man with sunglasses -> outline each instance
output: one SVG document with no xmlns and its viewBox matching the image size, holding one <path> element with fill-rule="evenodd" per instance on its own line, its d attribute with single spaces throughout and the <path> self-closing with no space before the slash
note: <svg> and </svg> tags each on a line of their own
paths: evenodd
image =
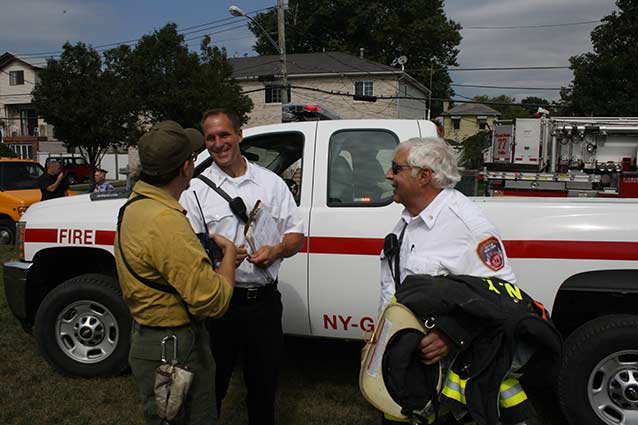
<svg viewBox="0 0 638 425">
<path fill-rule="evenodd" d="M 393 185 L 393 200 L 405 207 L 398 222 L 386 239 L 381 256 L 381 289 L 380 310 L 392 300 L 396 289 L 408 275 L 417 274 L 441 275 L 446 273 L 471 275 L 483 277 L 496 276 L 512 283 L 517 282 L 509 264 L 499 233 L 480 208 L 453 187 L 462 179 L 459 172 L 457 154 L 440 138 L 413 138 L 399 144 L 395 150 L 391 166 L 385 176 Z M 453 347 L 451 339 L 435 327 L 421 340 L 420 347 L 423 362 L 429 365 L 444 359 Z M 385 416 L 384 423 L 402 422 Z"/>
</svg>

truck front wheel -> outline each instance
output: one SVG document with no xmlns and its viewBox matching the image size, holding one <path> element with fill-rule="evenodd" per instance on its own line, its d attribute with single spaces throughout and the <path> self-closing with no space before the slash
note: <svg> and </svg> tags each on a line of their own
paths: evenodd
<svg viewBox="0 0 638 425">
<path fill-rule="evenodd" d="M 572 425 L 638 425 L 638 316 L 630 315 L 610 315 L 598 318 L 584 324 L 570 335 L 566 342 L 562 368 L 558 383 L 558 395 L 564 415 Z"/>
<path fill-rule="evenodd" d="M 130 343 L 131 319 L 128 309 L 123 300 L 116 280 L 108 276 L 96 274 L 85 274 L 67 280 L 51 291 L 45 298 L 38 309 L 35 320 L 35 335 L 40 351 L 52 367 L 64 375 L 78 377 L 101 377 L 117 375 L 123 372 L 128 366 L 127 360 Z"/>
<path fill-rule="evenodd" d="M 15 243 L 16 226 L 12 219 L 6 218 L 2 218 L 0 221 L 0 245 L 10 245 Z"/>
</svg>

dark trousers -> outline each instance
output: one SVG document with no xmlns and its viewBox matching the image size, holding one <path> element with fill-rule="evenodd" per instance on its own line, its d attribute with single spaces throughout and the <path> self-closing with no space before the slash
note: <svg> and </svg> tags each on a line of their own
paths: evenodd
<svg viewBox="0 0 638 425">
<path fill-rule="evenodd" d="M 154 392 L 155 370 L 161 363 L 161 342 L 164 337 L 172 335 L 177 336 L 177 360 L 194 372 L 195 376 L 180 415 L 170 424 L 209 425 L 215 423 L 216 414 L 214 402 L 214 384 L 215 364 L 211 353 L 208 335 L 202 322 L 176 328 L 152 328 L 136 325 L 131 336 L 131 347 L 129 355 L 129 363 L 144 406 L 144 416 L 146 425 L 158 425 L 163 422 L 157 415 L 157 409 Z M 173 360 L 173 345 L 170 341 L 166 348 L 167 361 Z"/>
<path fill-rule="evenodd" d="M 248 300 L 233 296 L 229 309 L 222 318 L 209 320 L 212 351 L 217 368 L 215 382 L 218 412 L 221 412 L 221 403 L 227 391 L 237 357 L 242 355 L 244 379 L 247 391 L 248 416 L 250 425 L 274 425 L 274 407 L 278 373 L 283 349 L 282 312 L 281 294 L 277 290 L 273 290 L 256 299 Z"/>
</svg>

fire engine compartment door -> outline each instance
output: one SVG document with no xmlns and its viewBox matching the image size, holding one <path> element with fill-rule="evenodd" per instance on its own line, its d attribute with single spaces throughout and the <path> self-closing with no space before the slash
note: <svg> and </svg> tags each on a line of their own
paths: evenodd
<svg viewBox="0 0 638 425">
<path fill-rule="evenodd" d="M 525 119 L 519 118 L 516 120 L 515 135 L 514 164 L 539 165 L 540 161 L 541 137 L 541 119 Z"/>
<path fill-rule="evenodd" d="M 419 135 L 436 137 L 436 127 L 421 123 L 421 129 L 413 120 L 397 121 L 362 120 L 354 122 L 322 121 L 318 123 L 314 184 L 309 233 L 309 312 L 312 335 L 318 336 L 361 339 L 363 331 L 371 331 L 377 315 L 380 292 L 380 255 L 384 236 L 390 232 L 399 218 L 402 206 L 392 202 L 393 188 L 384 175 L 390 167 L 395 147 L 399 142 Z"/>
<path fill-rule="evenodd" d="M 513 124 L 497 124 L 494 129 L 493 152 L 492 157 L 494 163 L 512 163 L 513 139 Z"/>
</svg>

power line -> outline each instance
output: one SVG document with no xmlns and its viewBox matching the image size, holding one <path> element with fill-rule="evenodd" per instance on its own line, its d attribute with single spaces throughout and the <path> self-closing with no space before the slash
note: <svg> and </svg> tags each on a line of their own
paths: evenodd
<svg viewBox="0 0 638 425">
<path fill-rule="evenodd" d="M 432 98 L 431 101 L 449 101 L 457 103 L 483 104 L 488 105 L 513 106 L 523 106 L 525 107 L 542 106 L 546 107 L 547 105 L 540 105 L 532 104 L 496 102 L 484 101 L 462 100 L 446 98 Z M 290 87 L 296 89 L 306 90 L 339 96 L 350 97 L 354 97 L 354 95 L 348 92 L 344 93 L 304 86 L 295 86 L 291 85 Z M 376 99 L 406 99 L 426 101 L 429 97 L 401 96 L 376 96 Z M 567 106 L 557 105 L 548 105 L 552 108 L 564 108 Z"/>
<path fill-rule="evenodd" d="M 221 28 L 222 27 L 228 25 L 228 23 L 219 25 L 214 24 L 217 24 L 235 19 L 234 16 L 222 19 L 180 29 L 178 33 L 186 35 L 211 29 Z M 57 56 L 64 51 L 51 51 L 49 52 L 21 53 L 14 55 L 17 56 L 27 58 L 34 58 L 49 57 L 49 55 L 53 55 Z M 139 38 L 93 46 L 95 50 L 103 49 L 124 44 L 131 44 L 140 41 L 142 37 Z M 251 11 L 246 13 L 248 15 L 256 14 L 273 8 L 272 6 Z M 197 31 L 185 32 L 187 31 L 208 26 L 214 25 L 211 28 L 195 30 Z M 245 24 L 241 25 L 245 27 Z M 231 28 L 235 29 L 236 27 Z"/>
<path fill-rule="evenodd" d="M 556 91 L 562 88 L 540 87 L 521 87 L 499 86 L 484 85 L 464 84 L 456 84 L 452 83 L 451 86 L 460 87 L 484 88 L 496 89 L 515 90 L 529 90 L 552 91 Z"/>
<path fill-rule="evenodd" d="M 473 68 L 445 68 L 449 72 L 453 72 L 476 71 L 504 71 L 527 70 L 539 70 L 562 69 L 570 69 L 570 66 L 528 66 L 526 67 L 495 67 Z M 409 71 L 419 71 L 415 69 Z"/>
<path fill-rule="evenodd" d="M 465 27 L 461 29 L 463 30 L 467 29 L 472 30 L 487 30 L 510 29 L 525 29 L 544 28 L 559 27 L 572 26 L 585 25 L 595 23 L 599 23 L 601 20 L 594 20 L 590 21 L 572 22 L 565 23 L 551 24 L 535 25 L 513 26 L 481 26 Z"/>
</svg>

